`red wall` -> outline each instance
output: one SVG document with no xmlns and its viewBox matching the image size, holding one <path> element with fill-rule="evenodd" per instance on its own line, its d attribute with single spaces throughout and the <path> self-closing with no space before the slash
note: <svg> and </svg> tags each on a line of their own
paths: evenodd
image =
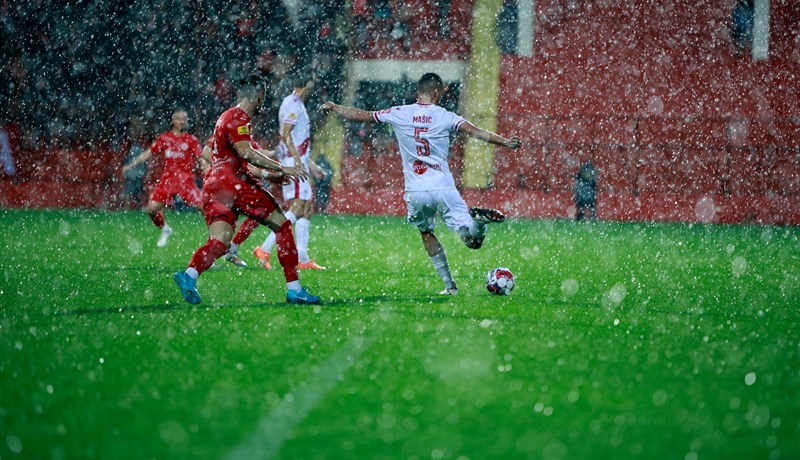
<svg viewBox="0 0 800 460">
<path fill-rule="evenodd" d="M 510 214 L 523 217 L 570 217 L 572 213 L 571 181 L 580 163 L 591 158 L 599 172 L 598 216 L 605 219 L 626 220 L 778 223 L 800 225 L 800 5 L 792 0 L 771 0 L 770 59 L 758 62 L 736 57 L 728 33 L 728 22 L 735 0 L 690 1 L 686 0 L 615 2 L 604 0 L 537 0 L 534 52 L 533 57 L 504 56 L 501 63 L 498 130 L 502 134 L 518 133 L 526 145 L 519 151 L 497 150 L 494 185 L 489 190 L 467 190 L 464 196 L 471 205 L 499 206 Z M 119 169 L 119 157 L 111 168 L 102 165 L 106 154 L 88 158 L 81 157 L 79 169 L 60 159 L 53 174 L 33 173 L 32 180 L 0 181 L 0 206 L 117 206 L 121 183 L 112 172 Z M 404 214 L 399 158 L 390 153 L 380 156 L 344 157 L 342 187 L 333 191 L 329 212 L 337 213 Z M 465 57 L 467 40 L 457 40 L 458 49 L 451 49 L 427 27 L 415 29 L 411 54 L 392 46 L 378 46 L 361 57 L 388 58 Z M 468 0 L 453 1 L 450 24 L 458 24 L 471 4 Z M 459 179 L 462 159 L 458 145 L 451 168 Z M 422 0 L 407 3 L 416 11 L 429 11 L 432 3 Z M 432 53 L 418 53 L 432 40 Z M 100 171 L 98 177 L 82 177 L 93 169 Z M 373 56 L 375 48 L 387 53 Z"/>
<path fill-rule="evenodd" d="M 765 61 L 737 58 L 727 30 L 735 0 L 698 2 L 653 0 L 629 2 L 536 0 L 535 54 L 531 57 L 503 56 L 501 67 L 498 131 L 505 134 L 518 133 L 526 145 L 519 151 L 497 150 L 494 183 L 489 190 L 464 192 L 469 203 L 499 206 L 514 215 L 529 217 L 570 217 L 572 213 L 572 180 L 581 162 L 591 159 L 599 170 L 599 217 L 620 220 L 738 222 L 800 224 L 800 4 L 789 0 L 771 1 L 770 57 Z M 333 212 L 403 214 L 404 205 L 398 182 L 399 159 L 394 168 L 371 167 L 369 162 L 386 161 L 369 158 L 345 158 L 344 188 L 336 191 L 332 203 Z"/>
</svg>

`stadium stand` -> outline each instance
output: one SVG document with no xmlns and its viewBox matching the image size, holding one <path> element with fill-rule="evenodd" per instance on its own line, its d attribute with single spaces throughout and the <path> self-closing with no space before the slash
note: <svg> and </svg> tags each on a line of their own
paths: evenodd
<svg viewBox="0 0 800 460">
<path fill-rule="evenodd" d="M 770 1 L 769 58 L 759 61 L 735 56 L 727 29 L 732 1 L 692 5 L 680 1 L 616 3 L 536 0 L 534 16 L 536 23 L 532 56 L 503 54 L 499 64 L 496 128 L 499 133 L 519 133 L 526 147 L 518 151 L 495 150 L 491 184 L 463 193 L 470 202 L 497 204 L 514 216 L 564 218 L 572 215 L 571 183 L 578 166 L 591 159 L 598 170 L 598 211 L 600 219 L 800 224 L 800 41 L 800 5 L 789 0 Z M 192 108 L 193 132 L 202 138 L 226 101 L 225 80 L 258 68 L 270 81 L 277 101 L 290 63 L 313 63 L 325 72 L 324 85 L 310 107 L 323 98 L 342 100 L 347 60 L 470 60 L 473 11 L 488 0 L 414 0 L 298 2 L 299 9 L 292 13 L 279 0 L 236 1 L 226 10 L 207 0 L 185 1 L 176 14 L 166 14 L 167 0 L 147 0 L 129 5 L 101 3 L 45 7 L 39 2 L 12 2 L 2 9 L 2 100 L 5 120 L 19 125 L 19 141 L 15 144 L 16 176 L 0 178 L 0 207 L 120 207 L 122 181 L 117 172 L 128 147 L 127 120 L 131 113 L 142 114 L 151 134 L 163 129 L 164 112 L 179 103 Z M 399 165 L 390 144 L 377 147 L 370 132 L 364 139 L 348 139 L 333 168 L 341 172 L 327 212 L 403 214 Z M 456 137 L 451 168 L 460 182 L 467 164 L 462 137 Z M 227 64 L 230 50 L 245 50 L 253 59 L 238 66 Z M 267 114 L 260 130 L 270 139 L 274 116 Z M 176 65 L 189 71 L 170 81 L 169 74 Z M 454 108 L 463 108 L 471 95 L 464 91 Z M 699 217 L 699 208 L 710 202 L 713 213 Z M 106 56 L 86 67 L 87 57 Z M 96 19 L 77 28 L 88 15 Z"/>
</svg>

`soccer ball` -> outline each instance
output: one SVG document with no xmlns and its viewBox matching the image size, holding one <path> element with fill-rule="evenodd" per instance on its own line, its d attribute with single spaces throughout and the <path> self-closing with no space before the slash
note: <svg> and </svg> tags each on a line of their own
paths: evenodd
<svg viewBox="0 0 800 460">
<path fill-rule="evenodd" d="M 515 287 L 515 279 L 513 273 L 507 268 L 500 267 L 492 270 L 487 274 L 486 283 L 487 290 L 491 293 L 497 295 L 509 295 Z"/>
</svg>

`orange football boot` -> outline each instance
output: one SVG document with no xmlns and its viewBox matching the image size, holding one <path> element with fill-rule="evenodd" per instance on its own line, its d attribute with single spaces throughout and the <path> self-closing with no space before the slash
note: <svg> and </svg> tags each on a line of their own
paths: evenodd
<svg viewBox="0 0 800 460">
<path fill-rule="evenodd" d="M 310 259 L 309 262 L 305 263 L 299 262 L 298 265 L 298 269 L 307 269 L 322 270 L 326 270 L 326 267 L 321 266 L 316 263 L 313 259 Z"/>
<path fill-rule="evenodd" d="M 259 263 L 266 269 L 269 270 L 273 269 L 270 263 L 270 253 L 262 250 L 260 246 L 254 249 L 253 252 L 254 256 L 258 259 Z"/>
</svg>

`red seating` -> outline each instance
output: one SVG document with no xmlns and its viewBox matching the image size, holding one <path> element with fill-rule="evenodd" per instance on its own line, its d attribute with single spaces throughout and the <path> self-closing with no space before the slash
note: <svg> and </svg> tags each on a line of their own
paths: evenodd
<svg viewBox="0 0 800 460">
<path fill-rule="evenodd" d="M 789 149 L 779 148 L 774 153 L 774 159 L 772 166 L 769 170 L 767 180 L 767 189 L 768 193 L 780 196 L 793 195 L 800 195 L 800 152 L 795 149 Z"/>
<path fill-rule="evenodd" d="M 341 170 L 342 184 L 347 186 L 356 187 L 365 187 L 369 181 L 368 166 L 368 160 L 372 154 L 364 151 L 360 156 L 344 155 L 342 156 Z"/>
<path fill-rule="evenodd" d="M 549 192 L 572 192 L 574 179 L 581 165 L 592 158 L 592 154 L 590 148 L 574 147 L 566 147 L 550 146 L 545 149 L 545 155 L 547 163 L 547 188 Z"/>
<path fill-rule="evenodd" d="M 544 147 L 540 145 L 525 145 L 518 150 L 498 149 L 495 155 L 495 174 L 494 185 L 499 189 L 518 189 L 543 191 L 547 186 L 546 176 L 547 168 L 545 160 Z"/>
<path fill-rule="evenodd" d="M 564 145 L 585 145 L 589 143 L 592 138 L 592 131 L 593 123 L 591 119 L 582 117 L 575 117 L 571 118 L 559 118 L 550 120 L 549 142 Z"/>
<path fill-rule="evenodd" d="M 701 194 L 722 194 L 722 173 L 725 161 L 725 152 L 721 150 L 698 147 L 688 147 L 685 152 L 682 163 L 678 165 L 677 169 L 686 179 L 686 185 L 685 189 L 687 192 Z"/>
<path fill-rule="evenodd" d="M 684 156 L 682 149 L 668 147 L 664 148 L 655 147 L 640 150 L 636 162 L 637 179 L 636 183 L 638 191 L 642 193 L 675 193 L 685 190 L 687 183 L 687 179 L 678 169 Z"/>
<path fill-rule="evenodd" d="M 604 117 L 595 121 L 590 139 L 592 144 L 598 144 L 604 146 L 631 146 L 636 143 L 637 120 L 632 117 L 628 118 L 616 117 Z"/>
<path fill-rule="evenodd" d="M 592 160 L 597 172 L 598 195 L 605 195 L 631 193 L 634 191 L 634 184 L 636 176 L 636 170 L 635 151 L 624 147 L 598 147 L 592 151 Z"/>
<path fill-rule="evenodd" d="M 771 160 L 766 158 L 762 151 L 756 148 L 744 147 L 744 148 L 732 148 L 729 153 L 729 177 L 726 188 L 726 192 L 735 195 L 747 195 L 762 194 L 767 192 L 769 188 L 768 182 L 771 166 Z"/>
</svg>

